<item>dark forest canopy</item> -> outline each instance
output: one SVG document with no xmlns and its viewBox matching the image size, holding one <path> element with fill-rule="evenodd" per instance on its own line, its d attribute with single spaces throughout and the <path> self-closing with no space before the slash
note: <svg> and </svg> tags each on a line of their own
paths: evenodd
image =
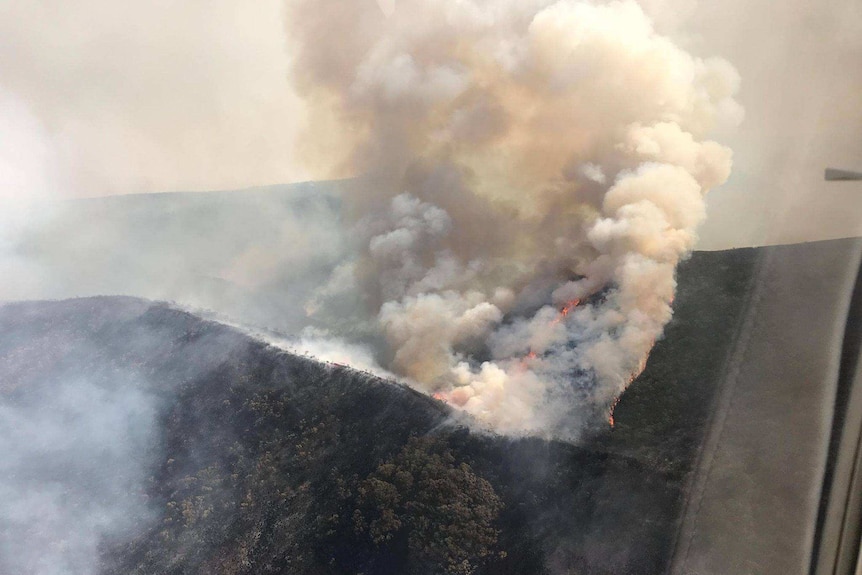
<svg viewBox="0 0 862 575">
<path fill-rule="evenodd" d="M 131 437 L 143 438 L 134 450 L 107 445 L 102 451 L 117 457 L 86 459 L 99 467 L 71 476 L 62 471 L 29 470 L 37 479 L 65 481 L 69 505 L 87 509 L 112 500 L 105 492 L 108 479 L 74 483 L 82 477 L 112 476 L 111 469 L 134 462 L 114 500 L 124 502 L 127 520 L 108 529 L 97 525 L 94 564 L 100 573 L 495 573 L 657 573 L 669 559 L 686 481 L 692 468 L 721 366 L 743 305 L 758 250 L 696 253 L 681 269 L 674 318 L 650 357 L 646 370 L 622 397 L 616 412 L 616 428 L 603 428 L 580 446 L 529 438 L 515 439 L 473 432 L 453 423 L 446 405 L 411 390 L 345 367 L 323 364 L 276 349 L 223 325 L 201 319 L 169 305 L 116 297 L 8 304 L 0 308 L 0 400 L 5 413 L 38 408 L 37 404 L 71 382 L 86 381 L 109 412 L 131 388 L 140 394 L 126 412 L 151 414 L 151 418 L 126 419 L 146 432 L 116 435 L 127 448 Z M 0 532 L 7 541 L 36 541 L 37 522 L 21 526 L 7 509 L 0 509 Z M 34 572 L 40 553 L 18 553 L 3 570 Z M 88 398 L 74 404 L 85 421 Z M 63 551 L 47 542 L 50 557 L 62 557 Z M 11 480 L 4 489 L 26 489 Z"/>
</svg>

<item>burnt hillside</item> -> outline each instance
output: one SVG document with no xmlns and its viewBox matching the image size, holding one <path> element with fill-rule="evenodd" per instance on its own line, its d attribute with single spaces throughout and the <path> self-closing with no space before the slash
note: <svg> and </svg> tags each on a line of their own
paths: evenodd
<svg viewBox="0 0 862 575">
<path fill-rule="evenodd" d="M 297 574 L 482 573 L 504 574 L 561 573 L 660 573 L 668 562 L 686 483 L 694 461 L 723 364 L 744 304 L 758 250 L 697 253 L 681 267 L 674 319 L 656 347 L 643 374 L 624 395 L 616 411 L 617 424 L 580 446 L 536 439 L 511 439 L 470 432 L 452 422 L 446 406 L 404 387 L 353 370 L 292 355 L 228 328 L 165 305 L 132 298 L 100 297 L 50 302 L 13 303 L 0 307 L 0 403 L 5 413 L 34 408 L 74 382 L 86 381 L 98 398 L 133 390 L 144 395 L 151 415 L 144 441 L 117 460 L 93 448 L 86 450 L 87 467 L 48 456 L 46 464 L 20 464 L 12 481 L 40 479 L 63 485 L 65 501 L 78 509 L 110 507 L 105 490 L 116 488 L 114 469 L 131 457 L 140 473 L 126 477 L 114 497 L 131 505 L 121 529 L 104 530 L 96 546 L 99 573 L 293 573 Z M 0 540 L 36 541 L 45 534 L 38 521 L 21 522 L 10 513 L 0 516 Z M 39 573 L 38 557 L 20 554 L 16 570 Z M 87 398 L 74 404 L 86 412 Z"/>
</svg>

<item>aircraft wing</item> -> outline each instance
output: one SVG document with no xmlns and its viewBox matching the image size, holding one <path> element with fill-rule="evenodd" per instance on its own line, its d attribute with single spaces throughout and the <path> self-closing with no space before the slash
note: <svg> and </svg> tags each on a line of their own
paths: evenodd
<svg viewBox="0 0 862 575">
<path fill-rule="evenodd" d="M 826 168 L 825 173 L 825 179 L 828 181 L 843 181 L 862 180 L 862 172 L 857 172 L 830 168 Z"/>
</svg>

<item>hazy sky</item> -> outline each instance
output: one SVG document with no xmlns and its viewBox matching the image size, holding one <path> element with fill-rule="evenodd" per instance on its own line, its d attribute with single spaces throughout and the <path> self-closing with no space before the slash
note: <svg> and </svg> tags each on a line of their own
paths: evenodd
<svg viewBox="0 0 862 575">
<path fill-rule="evenodd" d="M 0 198 L 32 197 L 41 194 L 75 197 L 152 191 L 225 189 L 325 176 L 306 172 L 295 158 L 303 114 L 288 80 L 289 56 L 282 0 L 209 0 L 130 2 L 99 0 L 0 0 Z M 687 0 L 642 0 L 658 28 L 697 56 L 723 55 L 735 65 L 743 78 L 739 99 L 746 109 L 746 119 L 736 133 L 715 136 L 735 149 L 732 181 L 710 195 L 710 216 L 701 233 L 702 248 L 801 240 L 862 234 L 862 184 L 823 184 L 822 171 L 826 165 L 862 169 L 862 4 L 858 0 L 792 1 L 778 5 L 768 0 L 734 0 L 714 2 Z M 384 2 L 386 10 L 399 9 L 397 0 Z M 369 10 L 381 11 L 374 0 L 367 0 Z"/>
<path fill-rule="evenodd" d="M 0 0 L 0 163 L 3 167 L 1 195 L 33 193 L 26 184 L 44 188 L 44 172 L 49 172 L 51 183 L 62 195 L 85 196 L 154 191 L 228 188 L 301 179 L 302 174 L 291 160 L 298 115 L 287 77 L 288 61 L 280 0 L 211 0 L 123 2 L 104 0 L 58 1 Z M 26 185 L 8 186 L 9 179 Z"/>
<path fill-rule="evenodd" d="M 824 183 L 823 171 L 826 166 L 862 170 L 862 3 L 857 0 L 792 0 L 778 4 L 769 0 L 725 0 L 721 2 L 692 2 L 691 16 L 680 24 L 676 34 L 686 36 L 690 51 L 717 54 L 731 61 L 743 77 L 739 100 L 746 109 L 746 118 L 736 133 L 723 140 L 734 148 L 734 174 L 727 185 L 711 194 L 709 218 L 701 231 L 702 247 L 743 245 L 747 243 L 785 243 L 816 239 L 862 235 L 862 183 Z"/>
</svg>

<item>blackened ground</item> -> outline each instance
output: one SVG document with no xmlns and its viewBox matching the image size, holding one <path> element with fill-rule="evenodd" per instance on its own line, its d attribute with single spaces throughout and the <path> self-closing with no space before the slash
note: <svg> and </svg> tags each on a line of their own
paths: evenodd
<svg viewBox="0 0 862 575">
<path fill-rule="evenodd" d="M 158 442 L 143 458 L 150 462 L 150 473 L 133 497 L 144 497 L 154 514 L 136 532 L 106 540 L 100 549 L 103 574 L 199 573 L 384 574 L 394 573 L 585 574 L 656 574 L 666 569 L 685 491 L 758 257 L 757 249 L 696 254 L 681 266 L 674 319 L 655 348 L 645 370 L 624 395 L 615 412 L 616 424 L 579 446 L 536 439 L 512 439 L 473 433 L 450 423 L 448 407 L 406 388 L 359 372 L 288 354 L 226 327 L 164 305 L 131 298 L 100 297 L 52 302 L 15 303 L 0 307 L 0 402 L 10 405 L 25 401 L 39 389 L 79 375 L 108 388 L 119 374 L 140 381 L 158 400 Z"/>
</svg>

